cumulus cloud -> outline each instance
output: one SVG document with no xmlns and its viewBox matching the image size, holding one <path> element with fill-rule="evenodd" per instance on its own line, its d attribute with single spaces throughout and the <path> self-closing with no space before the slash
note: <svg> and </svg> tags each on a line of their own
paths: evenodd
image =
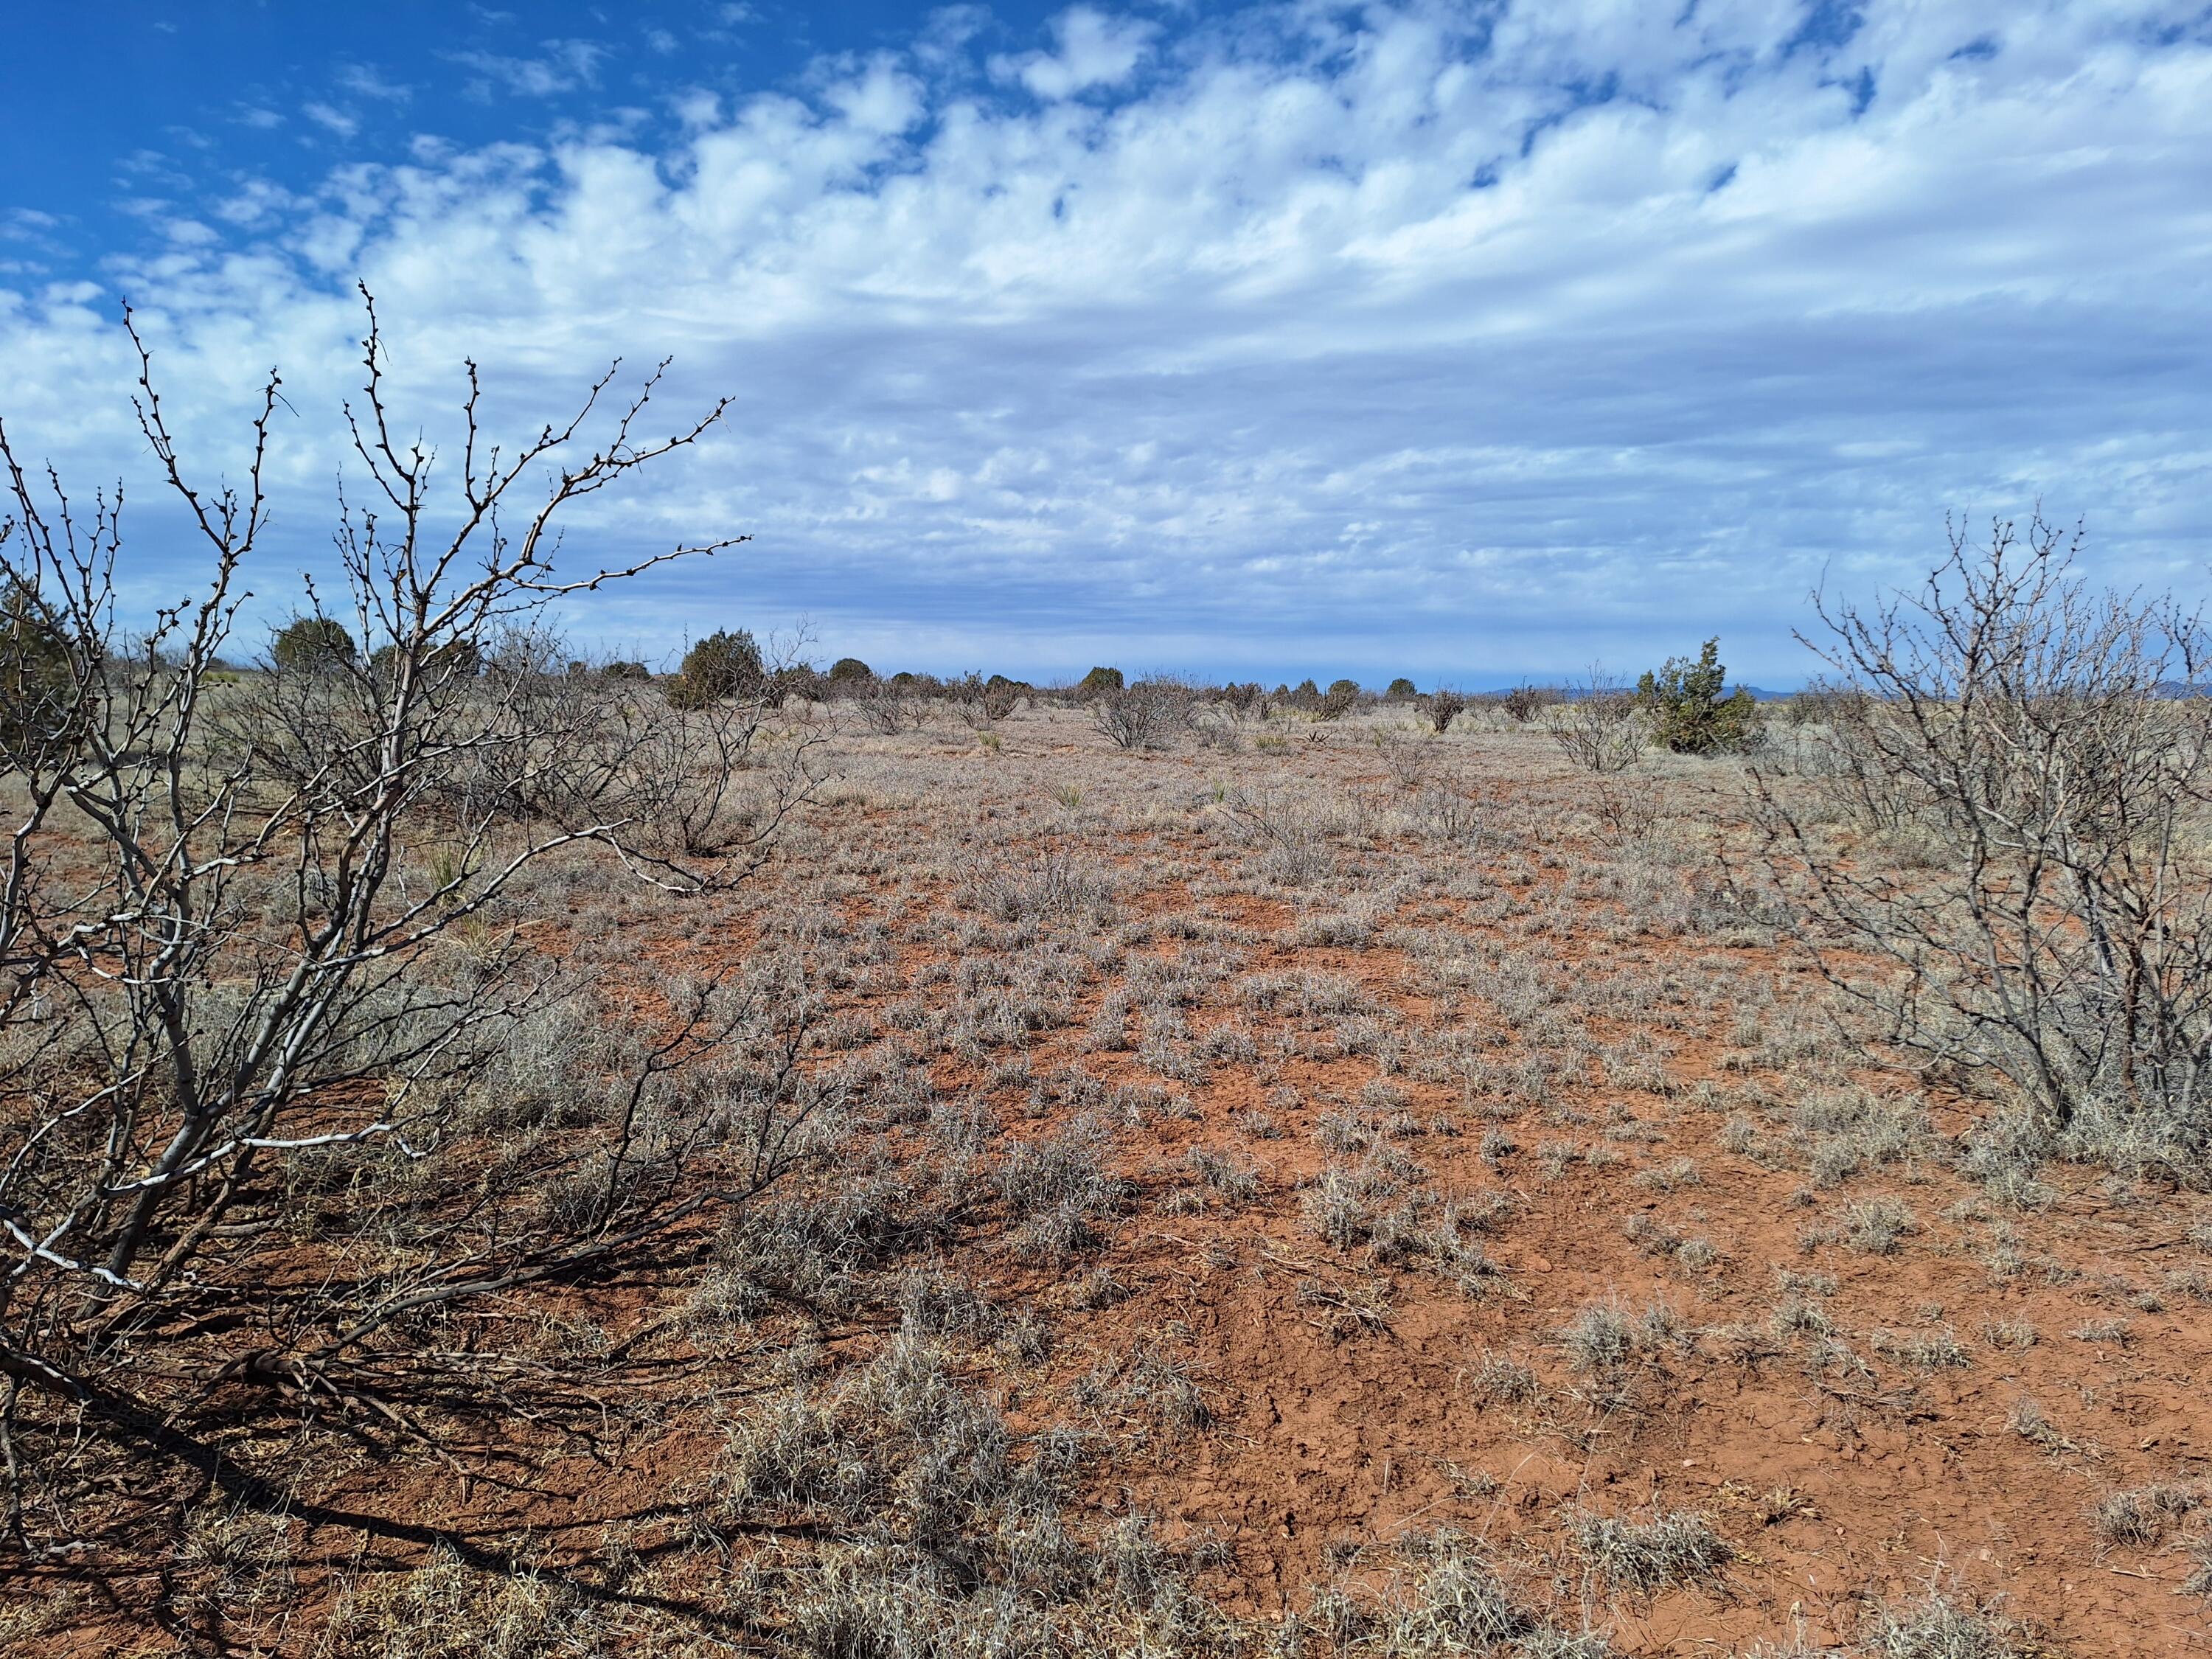
<svg viewBox="0 0 2212 1659">
<path fill-rule="evenodd" d="M 1128 79 L 1145 54 L 1157 27 L 1141 19 L 1113 19 L 1088 6 L 1079 6 L 1060 15 L 1053 24 L 1058 50 L 993 58 L 992 71 L 1000 78 L 1017 80 L 1041 100 L 1061 100 L 1096 87 L 1115 86 Z"/>
<path fill-rule="evenodd" d="M 333 410 L 356 353 L 353 276 L 374 288 L 395 341 L 395 392 L 441 436 L 463 354 L 483 362 L 498 418 L 526 427 L 607 356 L 678 356 L 665 398 L 687 409 L 726 389 L 739 404 L 717 437 L 635 494 L 578 520 L 574 544 L 609 551 L 751 530 L 739 556 L 672 573 L 579 621 L 582 632 L 654 651 L 706 626 L 813 617 L 827 648 L 901 664 L 1045 673 L 1101 659 L 1235 672 L 1494 676 L 1650 660 L 1719 631 L 1732 668 L 1783 683 L 1805 672 L 1788 635 L 1808 588 L 1906 580 L 1938 540 L 1946 507 L 2086 513 L 2103 574 L 2201 586 L 2212 494 L 2212 299 L 2201 164 L 2212 148 L 2212 40 L 2188 6 L 1870 3 L 1849 13 L 1766 0 L 1698 6 L 1284 7 L 1152 35 L 1141 20 L 1079 8 L 1030 57 L 980 62 L 947 30 L 863 65 L 820 65 L 805 88 L 721 102 L 666 89 L 686 118 L 658 147 L 608 133 L 551 145 L 424 146 L 405 163 L 352 163 L 297 200 L 232 190 L 232 209 L 171 203 L 173 221 L 234 227 L 229 241 L 168 243 L 118 267 L 214 465 L 258 370 L 280 362 L 295 408 Z M 0 289 L 0 402 L 17 441 L 104 477 L 136 467 L 112 292 Z M 278 571 L 319 561 L 337 448 L 308 418 L 279 434 Z M 131 572 L 152 593 L 175 583 L 158 534 Z"/>
</svg>

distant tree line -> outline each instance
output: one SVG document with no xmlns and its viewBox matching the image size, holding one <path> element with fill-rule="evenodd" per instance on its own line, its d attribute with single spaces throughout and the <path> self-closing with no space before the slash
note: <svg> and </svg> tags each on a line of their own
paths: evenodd
<svg viewBox="0 0 2212 1659">
<path fill-rule="evenodd" d="M 1218 708 L 1236 724 L 1285 717 L 1333 723 L 1361 708 L 1405 708 L 1441 736 L 1471 708 L 1487 708 L 1516 726 L 1544 723 L 1572 757 L 1601 772 L 1630 763 L 1649 746 L 1686 755 L 1744 753 L 1758 747 L 1765 732 L 1761 707 L 1744 688 L 1728 689 L 1716 639 L 1641 676 L 1632 689 L 1595 672 L 1582 680 L 1475 692 L 1440 685 L 1425 694 L 1409 676 L 1395 677 L 1378 692 L 1344 676 L 1323 686 L 1315 677 L 1266 689 L 1260 682 L 1212 684 L 1162 673 L 1131 679 L 1120 667 L 1099 665 L 1069 684 L 1039 685 L 1000 673 L 944 676 L 908 670 L 884 674 L 850 654 L 823 669 L 790 652 L 767 653 L 750 629 L 722 629 L 690 642 L 672 671 L 656 673 L 641 659 L 565 658 L 538 667 L 575 679 L 659 687 L 672 708 L 696 711 L 737 702 L 779 708 L 793 703 L 853 704 L 869 725 L 886 732 L 918 726 L 947 705 L 980 730 L 1041 699 L 1103 710 L 1102 730 L 1142 746 L 1190 723 L 1185 716 L 1129 718 L 1132 708 Z M 399 658 L 389 641 L 367 649 L 337 617 L 308 611 L 274 629 L 261 668 L 292 675 L 351 675 L 389 682 Z M 8 720 L 35 719 L 42 684 L 60 649 L 40 636 L 38 620 L 14 593 L 0 597 L 0 708 Z M 436 665 L 441 674 L 474 678 L 488 668 L 483 647 L 471 641 L 447 646 Z M 1782 705 L 1793 725 L 1821 719 L 1835 693 L 1817 684 Z"/>
</svg>

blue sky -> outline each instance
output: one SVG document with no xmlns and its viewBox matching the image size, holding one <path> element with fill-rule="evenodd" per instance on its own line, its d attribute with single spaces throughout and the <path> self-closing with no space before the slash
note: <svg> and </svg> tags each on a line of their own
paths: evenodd
<svg viewBox="0 0 2212 1659">
<path fill-rule="evenodd" d="M 737 554 L 664 572 L 570 618 L 579 641 L 658 655 L 715 626 L 812 627 L 822 656 L 1045 676 L 1105 661 L 1238 675 L 1493 682 L 1602 662 L 1630 672 L 1716 632 L 1743 678 L 1790 684 L 1808 665 L 1790 638 L 1814 582 L 1861 596 L 1913 576 L 1941 549 L 1945 514 L 2046 510 L 2088 522 L 2092 573 L 2115 582 L 2203 589 L 2212 504 L 2212 16 L 2206 5 L 1771 3 L 1018 7 L 324 4 L 121 0 L 100 7 L 15 8 L 0 74 L 0 412 L 25 455 L 54 461 L 81 495 L 119 477 L 131 499 L 125 592 L 141 607 L 178 593 L 194 569 L 130 423 L 119 301 L 139 307 L 191 448 L 210 474 L 232 468 L 257 374 L 281 366 L 293 407 L 277 429 L 276 532 L 254 580 L 262 615 L 281 615 L 327 558 L 341 400 L 350 388 L 359 277 L 379 294 L 404 407 L 434 440 L 449 434 L 460 358 L 483 364 L 495 422 L 532 428 L 609 357 L 676 357 L 672 401 L 738 400 L 715 440 L 572 522 L 577 556 L 752 532 Z"/>
</svg>

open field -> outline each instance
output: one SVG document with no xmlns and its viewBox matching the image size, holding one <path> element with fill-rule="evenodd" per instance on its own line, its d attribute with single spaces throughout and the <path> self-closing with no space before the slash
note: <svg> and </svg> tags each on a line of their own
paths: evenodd
<svg viewBox="0 0 2212 1659">
<path fill-rule="evenodd" d="M 1085 708 L 1039 700 L 977 734 L 948 718 L 887 736 L 810 709 L 821 782 L 746 884 L 702 898 L 639 888 L 586 847 L 540 862 L 483 917 L 589 989 L 518 1017 L 492 1063 L 454 1084 L 447 1130 L 416 1159 L 289 1155 L 283 1228 L 232 1245 L 206 1271 L 313 1280 L 404 1247 L 396 1217 L 526 1167 L 499 1203 L 557 1214 L 577 1148 L 610 1134 L 621 1101 L 600 1025 L 618 1018 L 655 1041 L 696 981 L 749 987 L 732 1042 L 792 1071 L 763 1097 L 810 1102 L 788 1167 L 762 1190 L 606 1257 L 386 1334 L 453 1376 L 380 1410 L 374 1373 L 325 1399 L 229 1380 L 194 1394 L 192 1431 L 232 1478 L 147 1452 L 83 1453 L 36 1520 L 66 1546 L 5 1560 L 5 1651 L 994 1653 L 2185 1655 L 2212 1648 L 2212 1451 L 2201 1389 L 2212 1368 L 2212 1205 L 2168 1182 L 2005 1153 L 1989 1100 L 1852 1036 L 1830 988 L 1778 928 L 1748 825 L 1746 762 L 1658 756 L 1608 779 L 1571 769 L 1543 732 L 1480 708 L 1435 738 L 1407 707 L 1233 725 L 1158 753 L 1109 746 Z M 712 1091 L 654 1094 L 638 1137 L 681 1138 Z"/>
</svg>

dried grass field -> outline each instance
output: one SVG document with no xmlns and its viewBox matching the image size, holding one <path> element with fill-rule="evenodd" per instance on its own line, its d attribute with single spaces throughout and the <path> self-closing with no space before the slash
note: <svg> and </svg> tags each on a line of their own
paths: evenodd
<svg viewBox="0 0 2212 1659">
<path fill-rule="evenodd" d="M 973 731 L 943 710 L 875 732 L 841 705 L 789 704 L 759 742 L 805 747 L 816 779 L 741 885 L 681 893 L 634 883 L 590 844 L 543 858 L 438 949 L 456 957 L 520 939 L 536 979 L 482 1060 L 423 1086 L 409 1143 L 299 1148 L 262 1165 L 264 1221 L 211 1249 L 200 1272 L 268 1288 L 258 1317 L 301 1320 L 318 1286 L 423 1279 L 423 1258 L 576 1227 L 618 1136 L 634 1170 L 729 1193 L 623 1248 L 380 1326 L 335 1368 L 224 1365 L 284 1340 L 221 1319 L 161 1344 L 141 1395 L 167 1426 L 103 1437 L 11 1392 L 16 1457 L 46 1459 L 1 1571 L 0 1649 L 11 1653 L 1154 1655 L 2187 1655 L 2211 1646 L 2212 1206 L 2165 1172 L 2024 1151 L 1976 1079 L 1876 1042 L 1795 937 L 1754 822 L 1753 766 L 1786 798 L 1818 726 L 1784 728 L 1750 761 L 1656 756 L 1613 775 L 1572 768 L 1541 726 L 1480 705 L 1437 736 L 1412 706 L 1369 703 L 1338 720 L 1216 718 L 1164 750 L 1116 748 L 1081 701 L 1039 696 Z M 1837 823 L 1853 867 L 1914 872 L 1922 849 Z M 774 1121 L 788 1130 L 755 1189 L 729 1174 Z"/>
</svg>

